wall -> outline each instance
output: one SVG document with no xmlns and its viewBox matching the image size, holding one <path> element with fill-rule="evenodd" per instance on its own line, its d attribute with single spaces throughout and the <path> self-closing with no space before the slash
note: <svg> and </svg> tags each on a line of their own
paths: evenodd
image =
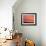
<svg viewBox="0 0 46 46">
<path fill-rule="evenodd" d="M 4 29 L 2 31 L 1 27 L 5 28 L 3 27 L 5 27 L 9 29 L 10 30 L 11 30 L 13 25 L 11 24 L 13 23 L 12 18 L 12 14 L 13 16 L 12 11 L 12 7 L 16 1 L 17 0 L 0 0 L 0 31 L 1 35 L 0 33 L 0 38 L 6 38 L 4 37 L 9 35 L 10 37 L 10 33 L 7 29 L 7 32 L 3 31 Z M 9 38 L 8 36 L 7 38 Z M 2 33 L 1 34 L 1 32 L 2 32 Z"/>
<path fill-rule="evenodd" d="M 12 12 L 12 8 L 13 4 L 17 1 L 15 0 L 0 0 L 0 27 L 8 27 L 6 28 L 12 29 L 12 14 L 13 16 Z"/>
<path fill-rule="evenodd" d="M 41 46 L 41 31 L 40 26 L 41 22 L 40 24 L 41 19 L 39 18 L 41 17 L 40 14 L 41 16 L 40 12 L 41 8 L 40 10 L 41 6 L 41 1 L 39 0 L 24 0 L 16 7 L 16 5 L 14 5 L 15 7 L 13 7 L 14 18 L 15 30 L 18 30 L 18 32 L 22 32 L 23 34 L 23 36 L 26 40 L 26 38 L 29 39 L 34 40 L 36 45 L 37 46 Z M 21 23 L 21 13 L 37 13 L 37 25 L 35 26 L 22 26 Z"/>
<path fill-rule="evenodd" d="M 41 36 L 42 46 L 46 46 L 46 0 L 42 0 L 41 3 Z"/>
</svg>

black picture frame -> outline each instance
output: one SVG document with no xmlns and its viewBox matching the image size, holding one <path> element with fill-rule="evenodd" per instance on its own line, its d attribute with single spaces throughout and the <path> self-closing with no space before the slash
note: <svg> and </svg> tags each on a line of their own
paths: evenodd
<svg viewBox="0 0 46 46">
<path fill-rule="evenodd" d="M 33 26 L 37 25 L 37 13 L 21 13 L 21 25 Z M 25 20 L 25 18 L 26 18 L 26 19 Z M 32 18 L 32 19 L 31 20 L 31 18 Z M 29 20 L 29 21 L 28 22 L 28 20 Z"/>
</svg>

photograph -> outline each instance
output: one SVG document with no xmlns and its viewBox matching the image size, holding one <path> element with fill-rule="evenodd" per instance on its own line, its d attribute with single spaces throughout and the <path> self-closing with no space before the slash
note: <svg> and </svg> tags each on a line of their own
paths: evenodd
<svg viewBox="0 0 46 46">
<path fill-rule="evenodd" d="M 37 23 L 37 13 L 21 13 L 21 25 L 36 25 Z"/>
</svg>

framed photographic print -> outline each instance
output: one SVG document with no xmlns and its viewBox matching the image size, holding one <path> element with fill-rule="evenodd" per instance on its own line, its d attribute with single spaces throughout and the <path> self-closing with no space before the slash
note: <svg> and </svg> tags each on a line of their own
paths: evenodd
<svg viewBox="0 0 46 46">
<path fill-rule="evenodd" d="M 37 25 L 37 13 L 21 13 L 21 25 Z"/>
</svg>

